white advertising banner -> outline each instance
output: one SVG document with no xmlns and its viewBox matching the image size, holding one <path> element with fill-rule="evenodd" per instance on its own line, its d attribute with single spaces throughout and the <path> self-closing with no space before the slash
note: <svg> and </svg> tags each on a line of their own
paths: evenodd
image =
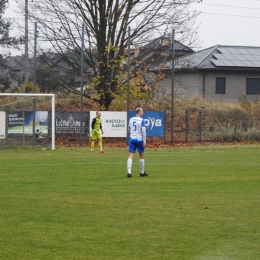
<svg viewBox="0 0 260 260">
<path fill-rule="evenodd" d="M 102 124 L 102 128 L 104 132 L 103 137 L 126 137 L 127 135 L 127 112 L 103 111 L 99 111 L 101 112 Z M 96 116 L 96 111 L 90 111 L 90 128 L 89 126 L 90 132 L 90 136 L 91 134 L 91 125 L 92 121 Z"/>
<path fill-rule="evenodd" d="M 0 139 L 4 139 L 5 138 L 6 128 L 6 113 L 4 111 L 0 111 Z"/>
</svg>

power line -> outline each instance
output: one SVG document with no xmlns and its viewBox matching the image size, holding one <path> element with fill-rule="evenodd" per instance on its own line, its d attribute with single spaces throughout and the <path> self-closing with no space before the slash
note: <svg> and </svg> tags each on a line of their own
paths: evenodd
<svg viewBox="0 0 260 260">
<path fill-rule="evenodd" d="M 219 6 L 223 7 L 238 8 L 245 9 L 258 10 L 256 9 L 260 10 L 260 8 L 254 8 L 248 7 L 234 6 L 227 5 L 213 4 L 201 3 L 199 4 L 206 5 Z M 259 1 L 260 1 L 260 0 L 257 0 Z"/>
<path fill-rule="evenodd" d="M 206 14 L 211 14 L 215 15 L 230 16 L 238 17 L 249 18 L 253 18 L 260 19 L 260 16 L 248 16 L 238 15 L 228 14 L 218 13 L 204 12 L 203 11 L 199 13 Z"/>
</svg>

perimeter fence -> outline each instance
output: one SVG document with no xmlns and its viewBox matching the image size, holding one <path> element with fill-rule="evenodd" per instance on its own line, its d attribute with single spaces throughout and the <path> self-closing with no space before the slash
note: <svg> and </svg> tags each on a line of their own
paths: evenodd
<svg viewBox="0 0 260 260">
<path fill-rule="evenodd" d="M 249 109 L 245 110 L 241 109 L 223 110 L 210 110 L 188 109 L 186 110 L 185 123 L 186 127 L 185 132 L 185 142 L 234 142 L 236 141 L 240 142 L 249 141 L 260 141 L 260 123 L 259 108 L 257 109 Z"/>
<path fill-rule="evenodd" d="M 187 142 L 185 143 L 228 142 L 260 141 L 260 113 L 259 109 L 236 109 L 214 110 L 192 109 L 175 111 L 174 120 L 174 143 Z M 46 107 L 38 107 L 35 117 L 35 136 L 32 135 L 32 125 L 33 112 L 27 103 L 26 110 L 22 110 L 17 107 L 6 107 L 0 111 L 0 147 L 8 146 L 12 147 L 19 146 L 50 146 L 52 137 L 52 120 L 51 111 Z M 56 145 L 79 145 L 80 141 L 80 131 L 82 131 L 83 145 L 89 145 L 90 141 L 90 123 L 96 111 L 83 112 L 82 116 L 77 111 L 55 111 L 55 133 Z M 169 144 L 171 139 L 171 122 L 170 111 L 159 112 L 155 111 L 145 111 L 145 121 L 149 145 Z M 107 143 L 112 143 L 116 146 L 117 143 L 126 143 L 126 112 L 104 111 L 102 113 L 104 125 L 104 141 Z"/>
</svg>

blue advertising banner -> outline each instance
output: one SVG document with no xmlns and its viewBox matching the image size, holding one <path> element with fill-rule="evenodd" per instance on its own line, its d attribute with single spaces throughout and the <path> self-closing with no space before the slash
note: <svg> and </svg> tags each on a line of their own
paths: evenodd
<svg viewBox="0 0 260 260">
<path fill-rule="evenodd" d="M 144 119 L 145 123 L 147 136 L 152 137 L 152 136 L 156 137 L 155 136 L 163 137 L 164 135 L 164 128 L 165 118 L 165 114 L 164 112 L 148 111 L 144 111 L 144 115 L 141 117 Z M 129 116 L 130 118 L 136 115 L 135 111 L 130 111 Z"/>
<path fill-rule="evenodd" d="M 24 135 L 31 137 L 33 133 L 33 112 L 29 111 L 10 111 L 8 114 L 8 136 L 11 137 L 21 137 Z M 48 111 L 36 111 L 35 114 L 35 136 L 39 138 L 43 138 L 48 136 Z"/>
</svg>

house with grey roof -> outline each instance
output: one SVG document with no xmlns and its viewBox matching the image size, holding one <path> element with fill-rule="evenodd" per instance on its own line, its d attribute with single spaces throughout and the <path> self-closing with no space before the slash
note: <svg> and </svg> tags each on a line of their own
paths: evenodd
<svg viewBox="0 0 260 260">
<path fill-rule="evenodd" d="M 245 98 L 252 102 L 260 100 L 260 47 L 233 46 L 217 45 L 176 59 L 174 62 L 174 87 L 176 95 L 181 98 L 189 98 L 195 96 L 203 97 L 208 100 L 221 101 L 226 101 L 239 102 Z M 162 68 L 167 78 L 161 82 L 161 86 L 166 94 L 170 94 L 172 85 L 171 77 L 172 73 L 172 61 L 167 61 Z"/>
<path fill-rule="evenodd" d="M 163 36 L 161 36 L 140 47 L 136 46 L 135 52 L 135 56 L 138 60 L 142 60 L 143 61 L 147 64 L 159 64 L 166 61 L 171 60 L 172 54 L 172 41 L 171 37 Z M 174 51 L 175 57 L 185 56 L 185 55 L 189 54 L 194 53 L 194 50 L 178 41 L 175 40 L 174 45 Z"/>
<path fill-rule="evenodd" d="M 43 91 L 52 91 L 44 85 L 48 85 L 51 87 L 49 80 L 53 75 L 46 76 L 46 73 L 50 73 L 52 71 L 58 75 L 59 82 L 70 84 L 71 87 L 78 87 L 80 84 L 80 56 L 75 53 L 67 53 L 63 55 L 59 54 L 48 53 L 46 54 L 42 54 L 37 57 L 36 66 L 37 72 L 36 79 L 36 83 L 40 85 Z M 9 80 L 9 89 L 20 85 L 24 80 L 24 72 L 25 60 L 24 56 L 11 56 L 6 59 L 7 67 L 0 74 L 0 76 L 5 77 Z M 34 63 L 33 58 L 29 58 L 28 63 L 28 68 L 29 80 L 32 81 L 34 70 Z M 84 70 L 87 70 L 88 68 L 87 64 L 84 63 Z M 42 75 L 39 74 L 39 70 L 41 70 Z M 0 84 L 0 86 L 0 92 L 2 89 Z"/>
<path fill-rule="evenodd" d="M 21 79 L 23 75 L 23 56 L 20 56 L 16 55 L 18 56 L 13 56 L 5 58 L 4 61 L 4 65 L 5 66 L 1 67 L 0 76 L 0 78 L 5 79 L 9 83 L 4 86 L 0 84 L 0 90 L 1 92 L 6 90 L 8 88 L 13 88 L 13 87 L 18 85 L 19 78 L 20 79 Z"/>
</svg>

